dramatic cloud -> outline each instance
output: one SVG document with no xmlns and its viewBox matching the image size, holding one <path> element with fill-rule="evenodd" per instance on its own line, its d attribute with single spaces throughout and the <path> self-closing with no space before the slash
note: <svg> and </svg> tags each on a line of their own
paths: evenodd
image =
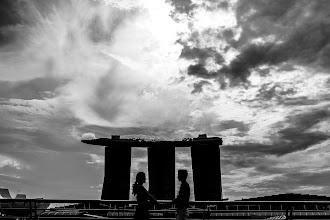
<svg viewBox="0 0 330 220">
<path fill-rule="evenodd" d="M 189 15 L 194 8 L 195 6 L 191 0 L 180 0 L 176 1 L 171 0 L 167 1 L 171 3 L 172 7 L 173 5 L 175 10 L 173 14 L 180 13 L 184 13 Z"/>
<path fill-rule="evenodd" d="M 319 122 L 330 118 L 330 112 L 327 106 L 326 110 L 318 110 L 305 113 L 298 114 L 294 116 L 289 116 L 286 121 L 277 125 L 273 125 L 277 132 L 276 136 L 272 138 L 273 142 L 272 145 L 251 143 L 242 145 L 228 146 L 222 147 L 226 151 L 233 151 L 237 153 L 243 153 L 249 155 L 273 155 L 280 156 L 297 151 L 301 151 L 307 148 L 326 140 L 330 138 L 329 134 L 327 134 L 321 131 L 308 131 L 313 127 Z M 283 126 L 283 124 L 286 124 L 290 126 Z"/>
<path fill-rule="evenodd" d="M 102 165 L 102 169 L 104 165 L 104 156 L 102 156 L 95 154 L 90 154 L 88 155 L 92 158 L 90 160 L 86 161 L 86 163 L 95 165 L 99 166 Z"/>
<path fill-rule="evenodd" d="M 229 79 L 229 85 L 234 86 L 248 82 L 251 72 L 258 67 L 264 65 L 272 66 L 286 62 L 295 65 L 307 66 L 315 68 L 319 68 L 328 69 L 327 57 L 330 46 L 328 38 L 329 26 L 323 18 L 329 16 L 329 4 L 325 1 L 278 1 L 270 3 L 267 1 L 257 0 L 255 1 L 238 1 L 237 5 L 233 6 L 227 3 L 225 8 L 229 8 L 236 11 L 237 26 L 231 29 L 227 29 L 220 26 L 215 28 L 211 27 L 204 33 L 192 27 L 194 31 L 190 38 L 190 42 L 198 42 L 196 46 L 188 53 L 185 45 L 182 54 L 182 58 L 190 59 L 198 57 L 202 61 L 206 59 L 209 55 L 208 50 L 202 42 L 208 39 L 224 38 L 218 40 L 220 48 L 223 43 L 232 46 L 237 55 L 232 60 L 226 59 L 234 51 L 228 49 L 228 46 L 220 50 L 228 65 L 223 65 L 215 70 L 207 70 L 208 65 L 203 62 L 188 67 L 188 74 L 203 78 L 212 78 L 221 83 L 224 89 L 222 76 Z M 218 11 L 225 10 L 220 7 Z M 213 58 L 218 59 L 214 55 Z"/>
<path fill-rule="evenodd" d="M 329 187 L 325 186 L 329 170 L 329 108 L 330 104 L 329 45 L 329 1 L 285 0 L 230 0 L 226 1 L 176 0 L 117 1 L 113 0 L 2 0 L 0 4 L 0 155 L 0 186 L 27 193 L 29 197 L 60 198 L 99 198 L 103 179 L 104 147 L 83 144 L 80 140 L 119 135 L 123 138 L 137 138 L 160 140 L 178 140 L 195 137 L 202 133 L 223 138 L 224 144 L 221 149 L 224 196 L 232 199 L 288 192 L 301 192 L 330 195 Z M 139 171 L 148 172 L 147 148 L 133 148 L 131 181 Z M 189 148 L 176 150 L 176 169 L 187 168 L 193 190 L 190 154 Z"/>
<path fill-rule="evenodd" d="M 198 81 L 200 82 L 194 84 L 194 91 L 193 89 L 192 93 L 197 93 L 202 92 L 202 88 L 204 85 L 208 85 L 212 84 L 207 81 L 203 80 L 202 81 Z"/>
<path fill-rule="evenodd" d="M 45 99 L 54 97 L 56 94 L 56 89 L 65 83 L 60 81 L 59 79 L 51 78 L 36 78 L 31 80 L 19 82 L 4 81 L 0 81 L 0 95 L 2 98 L 13 99 L 24 99 L 28 100 L 35 99 Z"/>
<path fill-rule="evenodd" d="M 3 168 L 7 166 L 12 167 L 19 170 L 23 168 L 23 166 L 17 161 L 13 159 L 9 158 L 5 156 L 0 156 L 1 158 L 0 168 Z"/>
</svg>

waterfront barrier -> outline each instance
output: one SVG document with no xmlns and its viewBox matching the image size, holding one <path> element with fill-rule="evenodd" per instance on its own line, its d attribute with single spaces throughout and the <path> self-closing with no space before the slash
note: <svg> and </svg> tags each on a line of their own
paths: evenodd
<svg viewBox="0 0 330 220">
<path fill-rule="evenodd" d="M 119 220 L 133 219 L 137 202 L 129 200 L 90 200 L 60 199 L 0 199 L 0 210 L 1 214 L 0 219 L 81 219 L 121 219 Z M 191 219 L 201 219 L 205 220 L 216 219 L 284 219 L 314 219 L 330 219 L 330 201 L 191 201 L 189 210 Z M 167 200 L 159 200 L 160 206 L 150 205 L 150 211 L 151 219 L 161 220 L 166 219 L 175 219 L 176 208 Z"/>
</svg>

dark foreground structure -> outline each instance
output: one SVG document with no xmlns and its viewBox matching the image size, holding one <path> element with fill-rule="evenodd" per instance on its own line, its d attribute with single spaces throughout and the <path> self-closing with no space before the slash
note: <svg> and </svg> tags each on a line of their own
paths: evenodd
<svg viewBox="0 0 330 220">
<path fill-rule="evenodd" d="M 255 201 L 253 199 L 246 201 L 189 201 L 189 219 L 203 220 L 234 219 L 240 220 L 245 219 L 286 219 L 290 220 L 295 219 L 330 219 L 330 213 L 329 208 L 330 202 L 330 198 L 326 198 L 318 197 L 311 201 L 306 201 L 312 196 L 290 195 L 276 195 L 269 198 L 254 198 L 261 200 Z M 0 219 L 90 219 L 110 219 L 133 220 L 137 201 L 119 200 L 85 200 L 41 199 L 0 199 Z M 169 209 L 170 201 L 159 200 L 160 204 L 166 206 L 162 207 L 149 206 L 150 220 L 175 220 L 177 210 L 173 207 Z M 279 197 L 285 197 L 295 199 L 297 196 L 304 199 L 303 201 L 299 199 L 296 201 L 269 201 L 266 199 L 275 199 Z M 42 205 L 48 204 L 46 208 Z M 51 203 L 51 207 L 47 207 Z"/>
<path fill-rule="evenodd" d="M 172 200 L 175 196 L 175 147 L 190 147 L 193 172 L 194 190 L 196 201 L 222 201 L 221 171 L 220 166 L 220 150 L 219 146 L 222 145 L 222 139 L 217 137 L 208 138 L 206 135 L 199 135 L 199 138 L 185 139 L 181 141 L 147 141 L 139 139 L 120 139 L 120 136 L 112 136 L 112 138 L 102 138 L 91 140 L 82 140 L 82 142 L 88 144 L 105 146 L 105 171 L 103 187 L 101 199 L 106 200 L 129 200 L 130 182 L 131 151 L 132 147 L 148 147 L 148 153 L 149 190 L 158 200 Z"/>
</svg>

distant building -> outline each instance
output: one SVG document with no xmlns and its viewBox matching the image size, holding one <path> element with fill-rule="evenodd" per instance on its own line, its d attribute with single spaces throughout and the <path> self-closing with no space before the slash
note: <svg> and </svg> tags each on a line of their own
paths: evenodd
<svg viewBox="0 0 330 220">
<path fill-rule="evenodd" d="M 24 217 L 24 219 L 26 219 L 25 217 L 29 216 L 31 217 L 32 216 L 31 212 L 33 208 L 33 210 L 34 214 L 38 215 L 46 210 L 50 205 L 50 203 L 46 202 L 39 202 L 32 204 L 34 203 L 24 201 L 26 198 L 26 194 L 17 194 L 14 199 L 19 199 L 22 201 L 7 201 L 5 202 L 1 201 L 0 204 L 0 218 L 7 219 L 17 219 L 12 216 L 19 217 Z M 6 188 L 0 188 L 0 200 L 3 199 L 13 199 L 8 189 Z M 6 218 L 2 216 L 10 216 L 10 218 Z M 43 198 L 38 198 L 41 199 Z M 21 218 L 16 218 L 19 219 Z"/>
<path fill-rule="evenodd" d="M 324 196 L 306 194 L 288 193 L 284 194 L 282 194 L 265 196 L 261 196 L 259 197 L 242 199 L 241 201 L 330 201 L 330 197 Z M 294 209 L 299 210 L 322 210 L 327 209 L 328 211 L 328 206 L 318 205 L 296 205 Z M 271 205 L 273 206 L 265 205 L 260 205 L 257 209 L 264 210 L 281 210 L 285 209 L 285 206 L 277 205 Z M 236 200 L 239 201 L 241 200 Z"/>
<path fill-rule="evenodd" d="M 292 193 L 287 193 L 283 194 L 279 194 L 275 195 L 263 196 L 252 198 L 247 198 L 240 200 L 235 200 L 238 201 L 330 201 L 330 197 L 317 195 L 304 194 Z"/>
</svg>

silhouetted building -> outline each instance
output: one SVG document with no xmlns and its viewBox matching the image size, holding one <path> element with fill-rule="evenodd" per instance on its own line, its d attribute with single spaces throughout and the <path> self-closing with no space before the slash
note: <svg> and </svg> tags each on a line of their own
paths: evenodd
<svg viewBox="0 0 330 220">
<path fill-rule="evenodd" d="M 192 167 L 193 171 L 194 191 L 196 201 L 218 201 L 222 200 L 221 170 L 220 167 L 220 154 L 219 143 L 205 142 L 200 143 L 191 147 Z M 206 135 L 200 135 L 196 140 L 208 139 Z"/>
<path fill-rule="evenodd" d="M 295 193 L 284 193 L 286 194 L 281 194 L 273 195 L 263 196 L 252 198 L 244 198 L 240 200 L 235 200 L 238 201 L 330 201 L 330 197 L 318 195 L 303 194 Z"/>
<path fill-rule="evenodd" d="M 190 139 L 185 139 L 181 141 L 147 141 L 139 139 L 120 139 L 120 136 L 112 136 L 112 138 L 100 138 L 92 140 L 82 140 L 82 142 L 88 144 L 106 146 L 105 151 L 105 174 L 101 199 L 116 200 L 129 200 L 130 182 L 131 147 L 148 147 L 148 153 L 149 189 L 150 193 L 154 195 L 156 199 L 164 200 L 173 199 L 175 196 L 175 180 L 176 176 L 175 169 L 175 147 L 191 147 L 192 162 L 195 199 L 198 201 L 205 201 L 209 200 L 214 201 L 222 199 L 221 175 L 220 166 L 220 152 L 219 145 L 222 145 L 222 139 L 217 137 L 207 138 L 207 135 L 200 135 L 199 138 Z"/>
<path fill-rule="evenodd" d="M 108 200 L 129 200 L 130 182 L 131 155 L 131 147 L 127 146 L 122 146 L 115 143 L 113 146 L 105 148 L 105 163 L 104 180 L 102 192 L 101 199 Z"/>
<path fill-rule="evenodd" d="M 282 194 L 263 196 L 252 198 L 247 198 L 240 200 L 235 200 L 238 201 L 261 201 L 265 202 L 268 201 L 298 201 L 296 202 L 303 201 L 319 201 L 317 202 L 326 201 L 330 201 L 330 197 L 324 196 L 306 194 L 290 193 L 284 193 L 286 194 Z M 308 210 L 313 211 L 311 210 L 320 211 L 325 210 L 329 210 L 329 209 L 328 205 L 320 204 L 315 203 L 317 204 L 294 204 L 293 207 L 294 210 L 299 210 L 299 215 L 301 216 L 305 216 L 307 219 L 307 216 L 315 215 L 319 216 L 320 214 L 318 213 L 304 212 L 302 211 Z M 249 208 L 247 205 L 243 206 L 241 206 L 241 209 L 250 210 L 254 209 L 259 210 L 286 210 L 287 206 L 280 203 L 271 205 L 264 203 L 265 204 L 261 204 L 252 206 L 250 204 Z M 326 218 L 329 219 L 329 215 L 330 213 L 329 212 Z M 236 208 L 238 207 L 234 207 L 232 208 Z"/>
<path fill-rule="evenodd" d="M 158 146 L 160 147 L 148 148 L 148 161 L 149 183 L 149 192 L 158 200 L 172 200 L 175 196 L 175 176 L 176 178 L 175 169 L 175 148 L 172 146 Z"/>
</svg>

